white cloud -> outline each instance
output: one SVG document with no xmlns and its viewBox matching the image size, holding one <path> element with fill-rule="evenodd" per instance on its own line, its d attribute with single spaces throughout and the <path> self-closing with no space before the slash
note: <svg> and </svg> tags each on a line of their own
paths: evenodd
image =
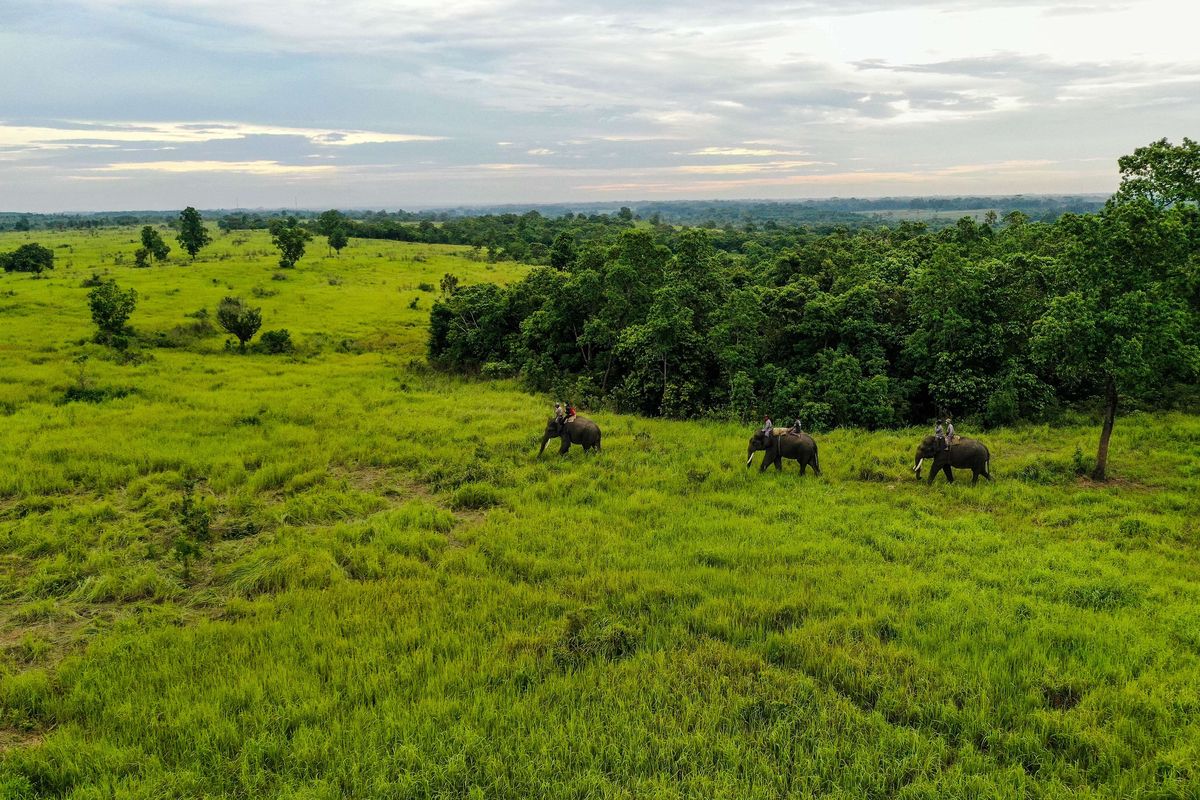
<svg viewBox="0 0 1200 800">
<path fill-rule="evenodd" d="M 340 147 L 376 143 L 399 143 L 442 140 L 442 137 L 357 130 L 341 130 L 262 125 L 233 122 L 115 122 L 69 121 L 58 126 L 46 125 L 35 126 L 0 123 L 0 147 L 15 147 L 48 148 L 113 146 L 96 143 L 108 142 L 197 143 L 238 140 L 254 136 L 286 136 L 303 138 L 315 145 Z"/>
<path fill-rule="evenodd" d="M 807 153 L 764 148 L 738 147 L 705 147 L 688 152 L 687 155 L 696 156 L 710 156 L 733 157 L 739 156 L 756 157 L 805 155 Z"/>
<path fill-rule="evenodd" d="M 96 172 L 145 172 L 168 173 L 233 173 L 264 176 L 284 176 L 329 174 L 338 169 L 332 165 L 290 165 L 268 160 L 233 162 L 229 161 L 202 160 L 186 161 L 169 161 L 117 163 L 93 168 Z"/>
</svg>

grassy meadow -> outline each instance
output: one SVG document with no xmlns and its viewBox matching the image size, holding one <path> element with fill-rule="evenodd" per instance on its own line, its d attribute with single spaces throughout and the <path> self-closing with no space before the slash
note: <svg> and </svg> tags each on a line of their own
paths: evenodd
<svg viewBox="0 0 1200 800">
<path fill-rule="evenodd" d="M 469 249 L 356 240 L 337 258 L 315 240 L 297 269 L 279 272 L 266 232 L 224 234 L 191 265 L 176 248 L 168 264 L 135 269 L 136 230 L 0 235 L 0 251 L 33 240 L 55 249 L 57 268 L 44 276 L 0 275 L 0 797 L 488 798 L 1079 797 L 1200 798 L 1200 418 L 1171 414 L 1119 418 L 1107 485 L 1076 478 L 1072 456 L 1095 450 L 1096 422 L 987 431 L 996 483 L 918 484 L 909 471 L 919 431 L 837 431 L 819 437 L 823 477 L 745 468 L 747 427 L 725 422 L 652 420 L 585 409 L 604 429 L 602 453 L 534 456 L 553 398 L 528 396 L 512 382 L 453 379 L 424 367 L 425 323 L 443 273 L 468 282 L 517 278 L 525 267 L 474 261 Z M 186 316 L 236 294 L 263 309 L 263 330 L 287 328 L 298 346 L 295 355 L 236 354 Z M 148 342 L 130 359 L 94 344 L 83 281 L 96 272 L 140 293 L 131 323 Z M 212 518 L 211 535 L 186 569 L 174 546 L 188 482 Z M 82 381 L 108 393 L 102 402 L 63 402 L 88 353 Z"/>
</svg>

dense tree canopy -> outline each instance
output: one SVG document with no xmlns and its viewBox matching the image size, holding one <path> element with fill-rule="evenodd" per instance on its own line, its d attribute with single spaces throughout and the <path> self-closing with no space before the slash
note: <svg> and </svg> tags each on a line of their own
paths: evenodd
<svg viewBox="0 0 1200 800">
<path fill-rule="evenodd" d="M 1166 385 L 1189 380 L 1197 333 L 1200 226 L 1194 208 L 1163 210 L 1146 203 L 1094 215 L 1069 215 L 1056 223 L 1036 223 L 1010 215 L 1004 224 L 979 224 L 970 218 L 936 233 L 912 223 L 889 230 L 819 234 L 763 230 L 755 234 L 618 226 L 605 236 L 552 239 L 552 268 L 537 268 L 518 284 L 464 286 L 443 296 L 432 310 L 430 357 L 451 368 L 518 375 L 534 390 L 552 390 L 583 403 L 605 402 L 625 410 L 685 417 L 700 414 L 800 416 L 811 426 L 859 425 L 871 428 L 928 421 L 941 410 L 995 424 L 1043 417 L 1058 405 L 1103 394 L 1108 374 L 1146 398 L 1161 397 Z M 1107 317 L 1085 338 L 1078 333 L 1088 303 L 1120 306 L 1122 318 Z"/>
</svg>

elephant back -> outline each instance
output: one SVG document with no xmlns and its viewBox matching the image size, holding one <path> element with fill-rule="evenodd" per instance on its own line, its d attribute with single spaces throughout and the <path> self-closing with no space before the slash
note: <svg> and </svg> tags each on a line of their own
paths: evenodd
<svg viewBox="0 0 1200 800">
<path fill-rule="evenodd" d="M 566 423 L 566 429 L 572 441 L 579 443 L 595 440 L 599 435 L 599 427 L 595 422 L 587 418 L 578 415 L 573 422 Z"/>
<path fill-rule="evenodd" d="M 816 444 L 814 439 L 806 433 L 789 433 L 787 429 L 776 428 L 776 433 L 778 445 L 782 454 L 790 455 L 794 453 L 812 453 L 816 448 Z"/>
</svg>

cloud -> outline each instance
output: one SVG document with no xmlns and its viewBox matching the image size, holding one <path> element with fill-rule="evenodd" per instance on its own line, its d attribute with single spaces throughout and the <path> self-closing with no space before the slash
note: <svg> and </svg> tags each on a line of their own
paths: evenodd
<svg viewBox="0 0 1200 800">
<path fill-rule="evenodd" d="M 698 156 L 720 156 L 725 157 L 736 156 L 759 157 L 805 155 L 807 153 L 764 148 L 734 147 L 715 147 L 711 146 L 690 151 L 685 155 Z"/>
<path fill-rule="evenodd" d="M 290 165 L 272 161 L 261 160 L 240 162 L 222 161 L 167 161 L 116 163 L 93 168 L 96 172 L 141 172 L 164 173 L 231 173 L 266 176 L 328 175 L 338 169 L 332 165 Z"/>
<path fill-rule="evenodd" d="M 773 162 L 711 164 L 693 165 L 685 165 L 672 168 L 673 171 L 685 174 L 735 174 L 769 172 L 785 172 L 818 165 L 829 165 L 829 162 L 807 161 L 771 161 Z"/>
<path fill-rule="evenodd" d="M 291 127 L 229 122 L 106 122 L 69 121 L 55 124 L 23 125 L 0 122 L 0 147 L 23 147 L 47 149 L 69 147 L 96 147 L 115 146 L 107 143 L 197 143 L 240 140 L 255 136 L 299 137 L 319 146 L 342 147 L 367 144 L 441 141 L 443 137 L 358 130 L 339 130 Z"/>
<path fill-rule="evenodd" d="M 60 0 L 11 0 L 0 35 L 0 72 L 24 77 L 0 84 L 0 108 L 24 115 L 0 124 L 0 207 L 124 201 L 142 207 L 208 186 L 220 202 L 229 202 L 217 187 L 236 186 L 240 196 L 293 204 L 296 177 L 314 191 L 313 204 L 393 205 L 415 197 L 423 204 L 573 198 L 609 185 L 694 196 L 744 192 L 790 194 L 910 185 L 935 192 L 989 187 L 1097 191 L 1115 186 L 1115 157 L 1162 136 L 1195 135 L 1195 109 L 1200 106 L 1200 59 L 1190 25 L 1162 23 L 1194 16 L 1193 0 L 1081 0 L 1065 5 L 1047 0 L 744 0 L 610 0 L 602 5 L 554 0 L 288 0 Z M 33 169 L 50 176 L 123 176 L 122 193 L 42 191 Z M 1059 163 L 961 173 L 963 164 Z M 1060 167 L 1074 157 L 1101 159 L 1088 171 Z M 144 200 L 135 195 L 141 178 L 156 177 Z M 332 167 L 327 173 L 299 172 L 296 165 Z M 176 147 L 169 155 L 138 152 Z"/>
</svg>

